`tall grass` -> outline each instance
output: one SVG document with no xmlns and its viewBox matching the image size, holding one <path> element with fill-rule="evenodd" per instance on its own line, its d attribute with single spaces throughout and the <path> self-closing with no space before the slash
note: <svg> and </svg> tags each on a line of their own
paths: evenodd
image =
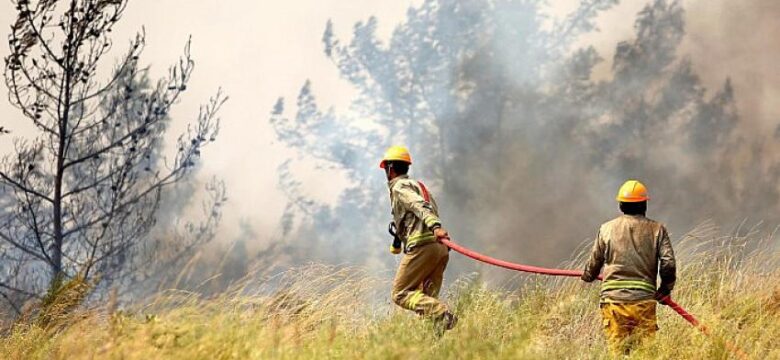
<svg viewBox="0 0 780 360">
<path fill-rule="evenodd" d="M 459 278 L 448 287 L 445 297 L 460 317 L 458 328 L 437 338 L 431 323 L 389 304 L 390 277 L 371 276 L 366 270 L 312 264 L 272 277 L 251 276 L 222 294 L 206 298 L 194 292 L 166 290 L 142 305 L 119 311 L 108 305 L 72 311 L 68 316 L 48 317 L 46 324 L 27 318 L 8 328 L 0 341 L 0 357 L 7 359 L 157 359 L 285 359 L 338 358 L 361 359 L 445 359 L 466 358 L 489 359 L 606 359 L 610 357 L 600 327 L 597 286 L 570 279 L 523 276 L 521 285 L 507 289 L 489 288 L 476 274 Z M 632 352 L 632 359 L 730 359 L 724 340 L 734 343 L 754 359 L 780 359 L 780 261 L 775 237 L 747 231 L 745 236 L 716 237 L 713 228 L 705 224 L 676 243 L 680 269 L 674 298 L 713 330 L 713 337 L 706 337 L 665 306 L 659 306 L 659 333 Z"/>
</svg>

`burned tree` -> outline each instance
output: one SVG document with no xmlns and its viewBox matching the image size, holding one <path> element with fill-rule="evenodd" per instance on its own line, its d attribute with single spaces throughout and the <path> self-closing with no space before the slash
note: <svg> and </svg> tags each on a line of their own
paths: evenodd
<svg viewBox="0 0 780 360">
<path fill-rule="evenodd" d="M 145 39 L 143 32 L 136 35 L 113 69 L 105 67 L 107 57 L 113 46 L 109 33 L 121 18 L 128 2 L 120 0 L 74 0 L 65 2 L 16 0 L 17 17 L 9 36 L 10 55 L 6 58 L 4 75 L 11 103 L 34 124 L 40 135 L 33 140 L 15 142 L 15 151 L 0 162 L 0 293 L 13 303 L 40 294 L 55 281 L 79 274 L 88 279 L 99 273 L 106 279 L 118 279 L 147 244 L 164 189 L 191 174 L 204 146 L 215 140 L 219 121 L 216 115 L 225 98 L 220 92 L 203 106 L 197 119 L 178 140 L 175 157 L 167 162 L 161 151 L 169 111 L 186 89 L 194 64 L 187 44 L 179 63 L 171 67 L 167 76 L 155 83 L 149 82 L 147 69 L 138 66 Z"/>
</svg>

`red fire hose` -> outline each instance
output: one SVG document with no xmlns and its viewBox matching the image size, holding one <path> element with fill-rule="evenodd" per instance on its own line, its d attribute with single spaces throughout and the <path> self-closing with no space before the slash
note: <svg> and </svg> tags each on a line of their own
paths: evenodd
<svg viewBox="0 0 780 360">
<path fill-rule="evenodd" d="M 478 261 L 512 270 L 537 274 L 557 276 L 579 277 L 584 273 L 581 271 L 572 270 L 552 269 L 525 265 L 513 263 L 493 258 L 476 252 L 456 244 L 449 239 L 441 239 L 440 241 L 449 248 L 468 257 Z M 700 323 L 695 317 L 675 302 L 667 295 L 658 299 L 658 301 L 668 306 L 676 312 L 692 325 L 708 336 L 712 335 L 708 328 Z M 741 359 L 747 358 L 747 355 L 739 348 L 727 341 L 724 342 L 726 347 Z M 602 280 L 601 274 L 597 279 Z"/>
</svg>

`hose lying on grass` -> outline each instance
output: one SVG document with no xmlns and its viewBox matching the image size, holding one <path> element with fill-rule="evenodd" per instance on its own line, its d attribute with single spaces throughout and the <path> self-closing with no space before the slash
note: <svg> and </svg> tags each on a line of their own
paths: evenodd
<svg viewBox="0 0 780 360">
<path fill-rule="evenodd" d="M 512 270 L 543 275 L 576 277 L 580 277 L 583 273 L 582 271 L 573 270 L 553 269 L 532 266 L 513 263 L 493 258 L 479 253 L 459 245 L 451 241 L 451 239 L 441 239 L 440 241 L 449 248 L 468 257 L 484 263 Z M 670 307 L 692 325 L 708 336 L 712 336 L 710 330 L 682 307 L 671 299 L 672 298 L 668 295 L 657 298 L 659 302 Z M 727 341 L 724 341 L 725 347 L 741 359 L 746 359 L 747 355 L 735 345 Z M 604 280 L 600 274 L 598 280 Z"/>
</svg>

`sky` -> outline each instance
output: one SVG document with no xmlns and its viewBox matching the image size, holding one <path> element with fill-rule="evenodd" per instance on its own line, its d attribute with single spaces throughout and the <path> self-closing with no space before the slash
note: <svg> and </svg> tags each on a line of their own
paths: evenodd
<svg viewBox="0 0 780 360">
<path fill-rule="evenodd" d="M 226 181 L 230 200 L 221 232 L 225 238 L 231 238 L 241 219 L 249 220 L 260 233 L 272 232 L 277 225 L 285 204 L 285 197 L 276 188 L 276 167 L 291 154 L 273 143 L 275 136 L 268 123 L 268 116 L 276 99 L 281 96 L 294 97 L 306 79 L 311 79 L 323 104 L 346 105 L 352 93 L 347 84 L 339 79 L 336 69 L 323 54 L 320 40 L 327 20 L 331 17 L 338 25 L 338 34 L 347 38 L 353 23 L 380 13 L 383 19 L 379 31 L 389 37 L 393 24 L 399 21 L 413 1 L 390 1 L 370 0 L 355 2 L 334 0 L 318 1 L 297 0 L 278 2 L 246 0 L 221 1 L 157 0 L 153 1 L 131 1 L 118 27 L 113 32 L 117 44 L 113 50 L 124 50 L 124 45 L 135 32 L 145 29 L 148 43 L 140 62 L 151 66 L 153 78 L 163 76 L 169 64 L 173 64 L 181 54 L 188 37 L 192 36 L 192 52 L 196 65 L 192 80 L 181 102 L 173 108 L 171 135 L 183 132 L 185 124 L 196 119 L 199 105 L 203 103 L 221 87 L 230 98 L 221 112 L 222 126 L 217 143 L 205 150 L 200 178 L 206 179 L 216 176 Z M 0 123 L 13 131 L 12 136 L 26 137 L 33 133 L 31 125 L 6 101 L 7 88 L 3 88 L 0 104 Z M 9 1 L 0 2 L 0 28 L 7 30 L 14 19 L 13 6 Z M 6 154 L 11 148 L 11 137 L 4 137 L 0 142 L 0 154 Z M 321 189 L 322 198 L 334 197 L 338 189 Z M 7 47 L 0 47 L 0 56 L 7 57 Z"/>
<path fill-rule="evenodd" d="M 379 19 L 379 33 L 388 37 L 409 6 L 419 4 L 422 0 L 293 0 L 283 1 L 253 0 L 169 0 L 131 1 L 113 37 L 119 46 L 143 27 L 147 35 L 147 46 L 140 62 L 151 66 L 152 75 L 162 76 L 168 65 L 175 62 L 189 36 L 193 39 L 192 52 L 197 65 L 188 90 L 172 113 L 172 135 L 179 134 L 197 115 L 198 107 L 221 87 L 230 98 L 221 112 L 222 128 L 216 144 L 204 151 L 201 180 L 217 176 L 226 182 L 229 200 L 218 238 L 229 241 L 237 235 L 240 221 L 249 221 L 262 243 L 276 231 L 285 202 L 284 196 L 277 188 L 276 167 L 293 154 L 275 141 L 275 136 L 268 123 L 268 116 L 276 99 L 281 96 L 293 99 L 306 79 L 311 79 L 319 103 L 345 109 L 353 93 L 347 83 L 339 78 L 336 68 L 323 54 L 321 40 L 326 21 L 332 18 L 338 37 L 348 39 L 353 24 L 375 14 Z M 778 49 L 775 43 L 780 36 L 780 0 L 685 0 L 688 33 L 683 46 L 708 89 L 717 89 L 730 74 L 734 79 L 740 113 L 768 131 L 776 131 L 780 113 L 776 99 L 780 97 L 780 73 L 776 64 Z M 648 1 L 624 0 L 618 7 L 601 16 L 598 21 L 601 32 L 585 36 L 580 42 L 594 45 L 607 61 L 601 64 L 595 76 L 606 76 L 616 43 L 631 36 L 635 14 Z M 0 124 L 12 130 L 14 134 L 0 138 L 0 155 L 11 150 L 11 137 L 29 137 L 33 132 L 26 120 L 2 97 L 0 103 Z M 334 200 L 345 180 L 334 176 L 332 181 L 316 181 L 317 187 L 309 190 L 319 199 Z M 14 16 L 12 3 L 0 2 L 0 29 L 8 29 Z M 552 15 L 564 15 L 576 0 L 552 1 Z M 324 175 L 312 171 L 301 180 L 308 183 Z M 9 50 L 2 46 L 0 56 L 5 57 Z M 384 149 L 377 149 L 378 157 Z"/>
</svg>

